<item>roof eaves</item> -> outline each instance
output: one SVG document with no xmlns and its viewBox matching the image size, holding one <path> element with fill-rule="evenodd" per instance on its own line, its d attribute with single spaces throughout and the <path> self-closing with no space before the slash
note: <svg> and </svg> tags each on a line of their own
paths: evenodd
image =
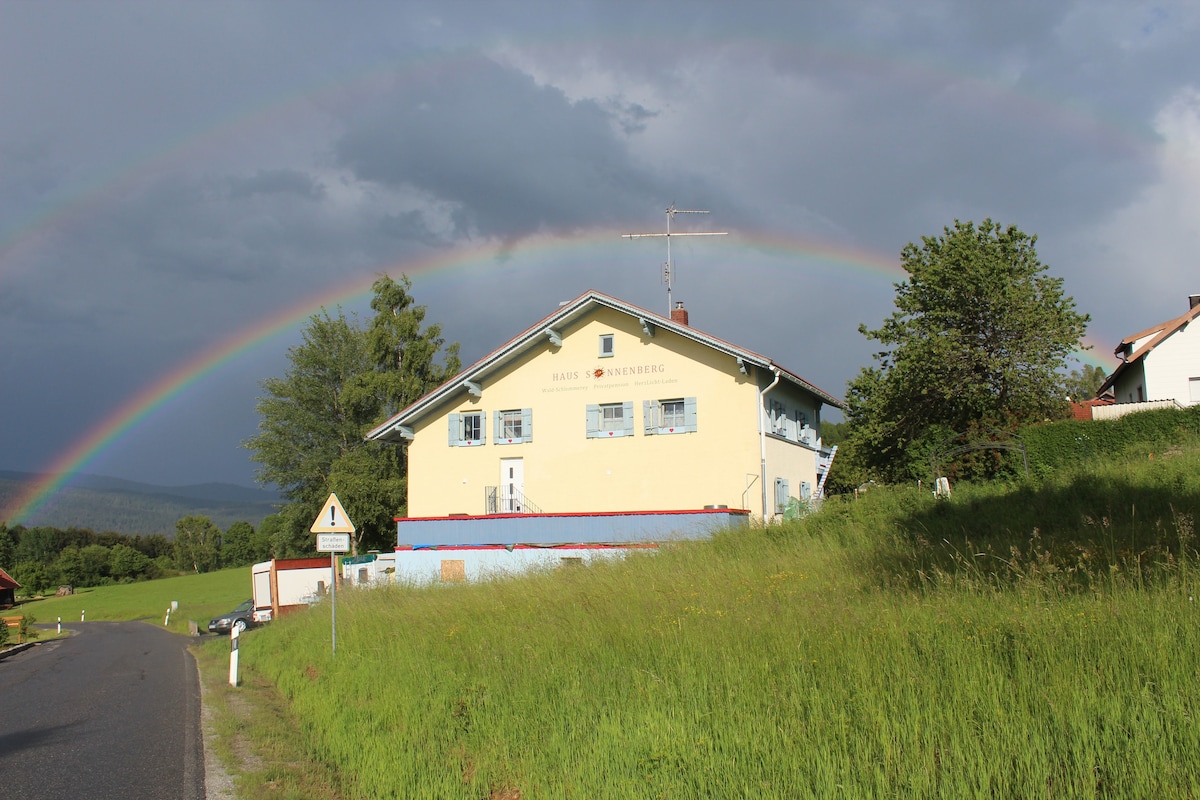
<svg viewBox="0 0 1200 800">
<path fill-rule="evenodd" d="M 792 382 L 836 408 L 845 408 L 844 402 L 801 378 L 793 372 L 777 365 L 766 357 L 662 316 L 591 289 L 562 306 L 465 369 L 449 380 L 403 409 L 366 435 L 366 439 L 388 438 L 387 434 L 410 422 L 465 387 L 466 381 L 477 381 L 490 370 L 521 354 L 532 341 L 548 334 L 564 322 L 582 314 L 592 305 L 606 306 L 638 319 L 649 320 L 654 325 L 717 350 L 751 365 L 767 369 L 778 368 Z"/>
</svg>

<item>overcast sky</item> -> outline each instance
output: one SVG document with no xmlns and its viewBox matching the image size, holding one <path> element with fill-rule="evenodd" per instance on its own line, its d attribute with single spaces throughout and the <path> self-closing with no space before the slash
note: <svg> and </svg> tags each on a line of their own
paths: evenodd
<svg viewBox="0 0 1200 800">
<path fill-rule="evenodd" d="M 1200 4 L 1113 2 L 636 2 L 140 3 L 0 2 L 0 469 L 42 472 L 167 381 L 179 390 L 145 407 L 79 466 L 87 472 L 168 485 L 215 481 L 252 485 L 255 467 L 241 443 L 256 432 L 259 380 L 283 375 L 305 320 L 323 302 L 366 317 L 372 276 L 409 274 L 416 299 L 471 362 L 589 288 L 665 314 L 663 239 L 623 240 L 621 233 L 664 230 L 668 205 L 713 213 L 675 218 L 673 230 L 729 231 L 729 237 L 673 238 L 674 298 L 686 303 L 694 327 L 767 355 L 838 397 L 874 351 L 857 326 L 877 326 L 890 311 L 901 247 L 961 220 L 994 219 L 1038 235 L 1038 254 L 1091 319 L 1092 356 L 1110 368 L 1120 338 L 1186 311 L 1187 295 L 1200 291 Z M 296 320 L 274 335 L 257 336 L 265 321 L 292 312 Z M 188 371 L 221 347 L 230 352 L 201 374 Z"/>
</svg>

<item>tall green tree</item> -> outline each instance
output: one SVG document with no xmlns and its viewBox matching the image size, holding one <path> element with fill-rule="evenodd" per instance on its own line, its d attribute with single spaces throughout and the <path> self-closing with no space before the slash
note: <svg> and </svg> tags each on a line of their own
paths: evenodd
<svg viewBox="0 0 1200 800">
<path fill-rule="evenodd" d="M 6 523 L 0 522 L 0 567 L 8 570 L 12 569 L 15 563 L 16 546 L 8 529 Z"/>
<path fill-rule="evenodd" d="M 427 313 L 426 306 L 416 305 L 410 293 L 411 281 L 404 275 L 398 283 L 386 275 L 374 282 L 371 308 L 375 313 L 367 331 L 367 340 L 373 367 L 370 377 L 370 384 L 381 402 L 380 421 L 407 406 L 457 373 L 461 367 L 458 343 L 445 344 L 439 323 L 422 327 Z"/>
<path fill-rule="evenodd" d="M 460 370 L 457 344 L 445 348 L 439 325 L 424 325 L 427 309 L 414 303 L 406 276 L 398 282 L 384 275 L 373 286 L 373 320 L 365 330 L 339 310 L 335 317 L 324 311 L 310 318 L 302 343 L 289 351 L 290 366 L 284 377 L 262 381 L 266 395 L 258 400 L 259 433 L 245 443 L 260 466 L 256 477 L 260 483 L 278 485 L 289 502 L 279 515 L 282 529 L 271 532 L 276 556 L 312 552 L 313 540 L 307 530 L 330 493 L 336 493 L 356 526 L 355 547 L 382 545 L 394 540 L 393 518 L 404 508 L 405 468 L 402 450 L 364 441 L 368 430 Z"/>
<path fill-rule="evenodd" d="M 255 561 L 251 541 L 255 531 L 253 527 L 249 522 L 239 521 L 231 524 L 223 536 L 221 557 L 222 567 L 251 565 Z"/>
<path fill-rule="evenodd" d="M 1105 371 L 1102 367 L 1083 364 L 1080 369 L 1072 370 L 1066 377 L 1064 385 L 1065 396 L 1076 402 L 1095 398 L 1100 387 L 1104 382 L 1107 376 Z"/>
<path fill-rule="evenodd" d="M 150 558 L 138 550 L 126 544 L 119 543 L 110 548 L 109 567 L 109 572 L 112 577 L 118 580 L 133 579 L 143 575 L 152 563 Z"/>
<path fill-rule="evenodd" d="M 87 576 L 83 560 L 77 547 L 69 546 L 62 550 L 56 563 L 58 578 L 61 583 L 79 587 L 90 585 L 87 581 Z"/>
<path fill-rule="evenodd" d="M 921 244 L 909 243 L 902 251 L 902 265 L 909 278 L 895 286 L 895 312 L 875 331 L 860 325 L 860 333 L 884 347 L 874 355 L 877 365 L 863 369 L 849 384 L 847 417 L 853 452 L 861 465 L 878 478 L 895 481 L 928 476 L 928 453 L 937 441 L 950 434 L 994 428 L 1009 430 L 1028 422 L 1061 416 L 1065 408 L 1064 369 L 1066 357 L 1079 347 L 1090 317 L 1076 312 L 1074 300 L 1063 293 L 1062 279 L 1050 277 L 1035 251 L 1036 237 L 986 219 L 980 224 L 956 222 L 938 237 L 922 237 Z"/>
<path fill-rule="evenodd" d="M 216 570 L 220 567 L 221 531 L 206 515 L 189 515 L 177 521 L 175 541 L 175 560 L 179 569 L 190 570 L 198 574 Z"/>
</svg>

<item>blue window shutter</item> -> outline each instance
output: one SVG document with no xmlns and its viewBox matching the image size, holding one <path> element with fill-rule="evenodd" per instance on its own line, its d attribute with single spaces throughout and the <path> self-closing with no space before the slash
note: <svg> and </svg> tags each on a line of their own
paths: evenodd
<svg viewBox="0 0 1200 800">
<path fill-rule="evenodd" d="M 693 432 L 697 431 L 697 406 L 695 397 L 687 397 L 684 401 L 684 424 L 683 429 L 688 432 Z"/>
<path fill-rule="evenodd" d="M 783 478 L 775 478 L 775 501 L 776 513 L 781 513 L 786 509 L 789 497 L 789 489 L 788 480 Z"/>
<path fill-rule="evenodd" d="M 448 416 L 448 431 L 449 445 L 454 446 L 458 444 L 461 439 L 460 414 L 453 413 Z"/>
<path fill-rule="evenodd" d="M 656 412 L 657 408 L 657 401 L 645 400 L 643 403 L 643 411 L 644 433 L 651 436 L 657 432 Z"/>
<path fill-rule="evenodd" d="M 633 405 L 633 401 L 625 401 L 623 404 L 623 412 L 624 434 L 632 436 L 634 432 Z"/>
<path fill-rule="evenodd" d="M 600 412 L 599 405 L 595 404 L 588 404 L 586 408 L 587 414 L 586 420 L 587 436 L 589 438 L 599 437 L 600 433 Z"/>
<path fill-rule="evenodd" d="M 521 410 L 522 428 L 522 442 L 532 442 L 532 408 L 525 408 Z"/>
<path fill-rule="evenodd" d="M 495 439 L 492 444 L 499 443 L 499 439 L 503 434 L 503 428 L 501 422 L 501 412 L 497 410 L 493 412 L 494 429 L 493 435 Z"/>
<path fill-rule="evenodd" d="M 481 444 L 487 441 L 486 424 L 487 414 L 481 412 L 479 415 L 480 428 L 479 435 L 479 443 Z"/>
</svg>

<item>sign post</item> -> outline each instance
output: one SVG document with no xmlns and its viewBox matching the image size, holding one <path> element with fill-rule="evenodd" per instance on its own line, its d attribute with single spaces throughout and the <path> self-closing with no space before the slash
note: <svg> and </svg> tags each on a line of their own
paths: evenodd
<svg viewBox="0 0 1200 800">
<path fill-rule="evenodd" d="M 331 493 L 325 505 L 310 529 L 310 532 L 317 534 L 316 548 L 318 552 L 329 552 L 331 559 L 331 652 L 336 654 L 336 590 L 337 580 L 336 557 L 338 553 L 344 553 L 350 551 L 350 536 L 354 531 L 354 527 L 336 495 Z"/>
</svg>

